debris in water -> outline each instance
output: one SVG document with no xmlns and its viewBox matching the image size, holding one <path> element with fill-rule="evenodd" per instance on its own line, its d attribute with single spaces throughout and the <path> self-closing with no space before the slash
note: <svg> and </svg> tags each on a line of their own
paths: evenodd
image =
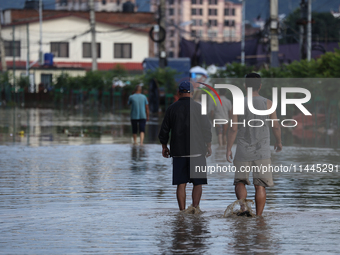
<svg viewBox="0 0 340 255">
<path fill-rule="evenodd" d="M 201 214 L 202 212 L 199 207 L 198 205 L 196 208 L 191 205 L 186 209 L 182 211 L 182 212 L 186 214 Z"/>
<path fill-rule="evenodd" d="M 222 217 L 228 217 L 234 215 L 241 216 L 245 216 L 250 217 L 255 216 L 251 208 L 251 205 L 254 204 L 253 200 L 245 199 L 241 199 L 234 202 L 228 206 L 224 213 L 224 216 Z M 241 206 L 240 207 L 239 209 L 235 209 L 233 208 L 237 205 Z"/>
</svg>

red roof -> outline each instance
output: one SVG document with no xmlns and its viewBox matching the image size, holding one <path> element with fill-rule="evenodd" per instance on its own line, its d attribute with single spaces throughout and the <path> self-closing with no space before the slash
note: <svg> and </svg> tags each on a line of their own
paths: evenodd
<svg viewBox="0 0 340 255">
<path fill-rule="evenodd" d="M 97 22 L 123 27 L 131 26 L 135 29 L 144 31 L 148 31 L 149 29 L 146 25 L 150 26 L 157 23 L 153 13 L 133 12 L 135 13 L 110 12 L 96 12 L 95 15 Z M 11 12 L 11 22 L 4 25 L 16 25 L 30 23 L 39 21 L 39 15 L 36 10 L 18 9 L 12 9 L 10 10 L 5 10 Z M 50 20 L 64 17 L 68 17 L 72 16 L 89 20 L 89 12 L 81 11 L 75 11 L 53 10 L 43 10 L 43 20 Z M 140 26 L 140 28 L 137 27 Z"/>
</svg>

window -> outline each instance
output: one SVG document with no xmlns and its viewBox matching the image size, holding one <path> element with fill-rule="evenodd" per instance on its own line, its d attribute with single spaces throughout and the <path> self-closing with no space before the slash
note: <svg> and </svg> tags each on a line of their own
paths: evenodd
<svg viewBox="0 0 340 255">
<path fill-rule="evenodd" d="M 169 14 L 170 16 L 174 15 L 174 9 L 173 8 L 169 8 Z"/>
<path fill-rule="evenodd" d="M 229 30 L 224 30 L 224 37 L 234 37 L 235 35 L 235 30 L 233 30 L 227 29 Z"/>
<path fill-rule="evenodd" d="M 196 36 L 197 35 L 198 37 L 202 37 L 203 31 L 201 30 L 197 30 Z"/>
<path fill-rule="evenodd" d="M 209 0 L 209 4 L 212 5 L 217 5 L 217 0 Z"/>
<path fill-rule="evenodd" d="M 208 36 L 211 37 L 217 37 L 217 32 L 214 30 L 209 30 L 208 32 Z"/>
<path fill-rule="evenodd" d="M 224 10 L 224 14 L 225 16 L 229 16 L 229 9 L 227 8 L 225 9 Z"/>
<path fill-rule="evenodd" d="M 203 0 L 191 0 L 191 4 L 198 4 L 202 5 L 203 4 Z"/>
<path fill-rule="evenodd" d="M 196 15 L 196 9 L 192 8 L 194 9 L 191 9 L 191 15 Z"/>
<path fill-rule="evenodd" d="M 102 0 L 102 5 L 106 5 L 106 0 Z"/>
<path fill-rule="evenodd" d="M 132 44 L 130 43 L 114 43 L 114 58 L 132 58 Z"/>
<path fill-rule="evenodd" d="M 170 35 L 168 36 L 173 37 L 174 37 L 174 30 L 170 30 Z"/>
<path fill-rule="evenodd" d="M 68 4 L 67 0 L 60 0 L 60 5 L 63 6 L 67 5 Z"/>
<path fill-rule="evenodd" d="M 170 51 L 168 54 L 169 59 L 170 58 L 173 58 L 174 56 L 174 52 Z"/>
<path fill-rule="evenodd" d="M 13 41 L 4 41 L 5 51 L 6 58 L 7 57 L 13 57 Z M 20 57 L 20 52 L 21 54 L 20 47 L 20 43 L 21 45 L 20 41 L 14 41 L 14 49 L 15 53 L 14 51 L 16 57 Z"/>
<path fill-rule="evenodd" d="M 92 56 L 91 43 L 85 43 L 84 41 L 83 46 L 83 58 L 91 58 Z M 96 43 L 97 49 L 97 58 L 101 58 L 101 45 L 100 43 Z"/>
<path fill-rule="evenodd" d="M 209 15 L 217 16 L 217 9 L 209 9 Z"/>
<path fill-rule="evenodd" d="M 192 37 L 196 37 L 196 30 L 191 30 L 191 35 Z"/>
<path fill-rule="evenodd" d="M 234 16 L 235 16 L 235 9 L 233 7 L 231 15 Z"/>
<path fill-rule="evenodd" d="M 203 15 L 203 9 L 198 9 L 199 13 L 199 15 Z"/>
<path fill-rule="evenodd" d="M 175 47 L 174 41 L 171 40 L 170 43 L 170 47 Z"/>
<path fill-rule="evenodd" d="M 168 1 L 169 5 L 173 5 L 174 4 L 174 0 L 170 0 Z"/>
<path fill-rule="evenodd" d="M 225 20 L 224 23 L 225 26 L 229 26 L 234 27 L 235 25 L 235 20 Z"/>
<path fill-rule="evenodd" d="M 195 19 L 191 20 L 193 21 L 192 25 L 195 26 L 202 26 L 203 25 L 203 21 L 200 19 Z"/>
<path fill-rule="evenodd" d="M 44 86 L 44 88 L 50 88 L 52 84 L 52 74 L 41 74 L 41 82 Z"/>
<path fill-rule="evenodd" d="M 217 26 L 217 20 L 209 20 L 209 25 L 212 26 Z"/>
<path fill-rule="evenodd" d="M 227 29 L 229 30 L 224 30 L 223 36 L 225 37 L 234 38 L 236 34 L 235 30 L 233 30 Z"/>
<path fill-rule="evenodd" d="M 51 51 L 54 55 L 54 57 L 58 58 L 68 58 L 69 56 L 69 43 L 67 42 L 52 42 L 50 43 L 51 49 Z"/>
</svg>

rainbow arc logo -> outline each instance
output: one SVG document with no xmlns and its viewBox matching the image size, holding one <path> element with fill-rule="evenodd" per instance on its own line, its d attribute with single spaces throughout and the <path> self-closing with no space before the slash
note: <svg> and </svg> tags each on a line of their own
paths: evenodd
<svg viewBox="0 0 340 255">
<path fill-rule="evenodd" d="M 207 87 L 212 91 L 213 91 L 215 95 L 216 95 L 220 102 L 220 103 L 222 107 L 222 102 L 220 97 L 214 88 L 209 85 L 208 85 L 204 83 L 198 82 L 198 83 Z M 200 88 L 200 87 L 198 88 L 206 92 L 213 100 L 215 104 L 215 106 L 217 105 L 216 101 L 214 97 L 211 92 L 210 93 L 207 89 L 203 88 Z"/>
</svg>

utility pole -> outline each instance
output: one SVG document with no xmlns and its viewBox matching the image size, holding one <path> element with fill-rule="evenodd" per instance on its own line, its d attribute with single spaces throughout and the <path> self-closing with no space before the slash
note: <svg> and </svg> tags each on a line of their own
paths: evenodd
<svg viewBox="0 0 340 255">
<path fill-rule="evenodd" d="M 40 0 L 39 3 L 39 20 L 40 32 L 39 49 L 39 56 L 40 64 L 43 65 L 44 63 L 42 47 L 42 17 L 43 19 L 42 14 L 42 0 Z"/>
<path fill-rule="evenodd" d="M 2 32 L 2 28 L 1 21 L 0 22 L 0 45 L 1 57 L 2 71 L 5 72 L 7 71 L 7 67 L 5 51 L 4 43 L 1 32 Z"/>
<path fill-rule="evenodd" d="M 26 67 L 26 75 L 28 78 L 29 74 L 30 58 L 30 52 L 29 37 L 29 23 L 26 24 L 26 29 L 27 45 L 27 52 Z"/>
<path fill-rule="evenodd" d="M 15 25 L 13 25 L 12 28 L 12 47 L 13 63 L 13 85 L 15 89 L 16 87 L 16 75 L 15 77 L 16 67 L 15 59 L 16 55 L 15 42 Z"/>
<path fill-rule="evenodd" d="M 96 40 L 95 21 L 95 15 L 94 4 L 94 0 L 89 0 L 90 14 L 91 39 L 92 39 L 91 44 L 92 63 L 92 71 L 98 70 L 97 69 L 97 51 Z"/>
<path fill-rule="evenodd" d="M 300 53 L 300 60 L 305 59 L 306 59 L 307 55 L 306 48 L 306 35 L 305 37 L 306 31 L 307 15 L 308 8 L 307 4 L 305 0 L 301 0 L 300 7 L 300 19 L 297 23 L 300 27 L 299 33 L 300 33 L 299 39 Z"/>
<path fill-rule="evenodd" d="M 278 35 L 278 0 L 270 0 L 270 39 L 271 59 L 271 66 L 273 67 L 277 67 L 279 66 L 278 55 L 279 48 Z"/>
<path fill-rule="evenodd" d="M 244 0 L 242 0 L 242 26 L 241 31 L 242 29 L 241 47 L 241 64 L 244 65 L 245 65 L 245 15 L 246 1 Z"/>
<path fill-rule="evenodd" d="M 312 18 L 311 9 L 312 11 L 311 4 L 311 0 L 308 0 L 308 15 L 307 32 L 307 60 L 309 61 L 311 60 L 311 56 L 312 34 Z"/>
<path fill-rule="evenodd" d="M 167 64 L 165 45 L 165 40 L 161 41 L 158 46 L 159 52 L 159 66 L 160 68 L 164 68 L 168 65 Z M 159 25 L 165 29 L 165 17 L 166 4 L 166 0 L 160 0 L 159 13 Z"/>
</svg>

